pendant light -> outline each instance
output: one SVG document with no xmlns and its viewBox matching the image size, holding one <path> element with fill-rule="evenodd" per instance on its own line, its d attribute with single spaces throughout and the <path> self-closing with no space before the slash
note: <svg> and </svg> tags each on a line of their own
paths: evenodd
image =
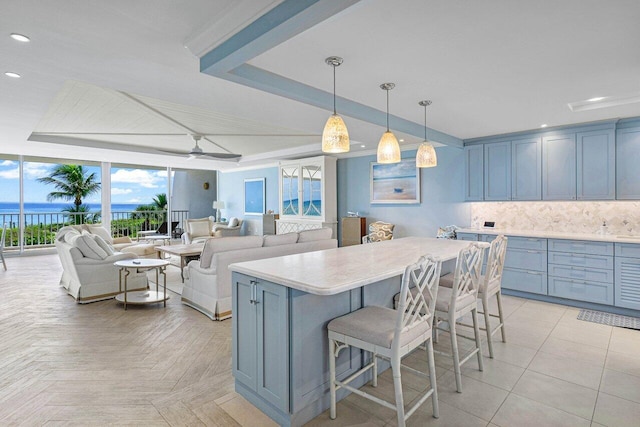
<svg viewBox="0 0 640 427">
<path fill-rule="evenodd" d="M 387 129 L 380 139 L 377 150 L 377 163 L 398 163 L 401 159 L 401 154 L 398 141 L 393 133 L 389 129 L 389 90 L 391 90 L 395 87 L 395 83 L 383 83 L 379 87 L 387 92 Z"/>
<path fill-rule="evenodd" d="M 416 157 L 416 167 L 423 168 L 433 167 L 437 166 L 437 159 L 436 152 L 433 146 L 427 139 L 427 134 L 426 115 L 427 107 L 433 103 L 429 100 L 424 100 L 419 102 L 419 105 L 424 107 L 425 112 L 424 131 L 424 139 L 423 143 L 419 146 Z"/>
<path fill-rule="evenodd" d="M 325 62 L 329 65 L 333 67 L 333 104 L 334 108 L 333 113 L 326 122 L 322 136 L 322 152 L 329 153 L 342 153 L 350 151 L 350 142 L 347 128 L 343 120 L 336 112 L 336 85 L 335 72 L 336 68 L 342 64 L 343 60 L 342 58 L 335 56 L 325 58 Z"/>
</svg>

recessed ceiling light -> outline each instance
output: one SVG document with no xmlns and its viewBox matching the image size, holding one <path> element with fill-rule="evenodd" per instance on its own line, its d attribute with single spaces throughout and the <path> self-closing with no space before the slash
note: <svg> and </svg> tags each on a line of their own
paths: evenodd
<svg viewBox="0 0 640 427">
<path fill-rule="evenodd" d="M 546 124 L 543 124 L 539 127 L 544 128 L 545 128 L 549 125 Z"/>
<path fill-rule="evenodd" d="M 593 97 L 595 98 L 591 98 L 586 101 L 590 102 L 595 102 L 600 101 L 604 99 L 604 97 Z"/>
<path fill-rule="evenodd" d="M 362 148 L 365 148 L 367 146 L 363 144 L 359 146 Z"/>
<path fill-rule="evenodd" d="M 404 142 L 404 139 L 399 139 L 399 142 Z"/>
<path fill-rule="evenodd" d="M 30 38 L 24 35 L 16 33 L 13 33 L 9 36 L 13 39 L 20 42 L 29 42 L 30 40 Z"/>
<path fill-rule="evenodd" d="M 5 72 L 4 74 L 9 77 L 14 78 L 20 78 L 21 76 L 20 74 L 13 72 Z"/>
</svg>

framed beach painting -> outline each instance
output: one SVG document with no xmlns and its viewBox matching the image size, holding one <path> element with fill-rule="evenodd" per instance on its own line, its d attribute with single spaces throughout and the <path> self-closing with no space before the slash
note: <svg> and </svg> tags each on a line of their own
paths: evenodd
<svg viewBox="0 0 640 427">
<path fill-rule="evenodd" d="M 398 163 L 388 164 L 384 164 L 372 162 L 370 169 L 370 202 L 373 204 L 420 204 L 420 170 L 416 166 L 415 159 L 405 159 Z"/>
<path fill-rule="evenodd" d="M 244 215 L 260 215 L 265 213 L 266 206 L 265 187 L 265 178 L 244 179 Z"/>
</svg>

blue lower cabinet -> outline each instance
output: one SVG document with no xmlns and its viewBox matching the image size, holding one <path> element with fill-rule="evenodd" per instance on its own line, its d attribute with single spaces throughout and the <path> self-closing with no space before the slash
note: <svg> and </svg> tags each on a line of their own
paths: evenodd
<svg viewBox="0 0 640 427">
<path fill-rule="evenodd" d="M 232 351 L 233 355 L 233 375 L 238 381 L 274 407 L 284 412 L 289 412 L 289 352 L 287 287 L 235 273 L 233 277 L 232 302 L 233 317 L 232 326 L 234 339 Z"/>
<path fill-rule="evenodd" d="M 514 269 L 505 267 L 503 271 L 502 284 L 502 288 L 538 294 L 547 295 L 547 276 L 546 272 L 527 270 Z"/>
<path fill-rule="evenodd" d="M 615 257 L 615 306 L 640 310 L 640 259 L 635 258 Z"/>
<path fill-rule="evenodd" d="M 613 305 L 614 299 L 614 288 L 613 283 L 592 282 L 556 277 L 549 277 L 548 282 L 548 293 L 549 295 L 568 299 L 609 305 Z"/>
<path fill-rule="evenodd" d="M 507 247 L 507 252 L 505 258 L 505 268 L 531 270 L 541 272 L 547 272 L 547 252 L 543 250 L 532 250 L 518 249 Z M 507 244 L 508 247 L 509 240 Z"/>
<path fill-rule="evenodd" d="M 458 232 L 457 234 L 456 232 L 457 240 L 474 241 L 478 241 L 478 234 L 472 233 L 466 233 Z"/>
</svg>

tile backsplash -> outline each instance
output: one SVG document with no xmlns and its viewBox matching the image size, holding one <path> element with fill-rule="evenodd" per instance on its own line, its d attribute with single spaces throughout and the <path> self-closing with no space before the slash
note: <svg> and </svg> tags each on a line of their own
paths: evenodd
<svg viewBox="0 0 640 427">
<path fill-rule="evenodd" d="M 471 203 L 471 209 L 470 226 L 487 221 L 496 221 L 495 228 L 518 230 L 531 230 L 588 233 L 593 233 L 597 232 L 605 219 L 610 234 L 640 234 L 640 201 L 565 201 L 559 202 L 545 201 L 529 202 L 483 202 Z"/>
</svg>

